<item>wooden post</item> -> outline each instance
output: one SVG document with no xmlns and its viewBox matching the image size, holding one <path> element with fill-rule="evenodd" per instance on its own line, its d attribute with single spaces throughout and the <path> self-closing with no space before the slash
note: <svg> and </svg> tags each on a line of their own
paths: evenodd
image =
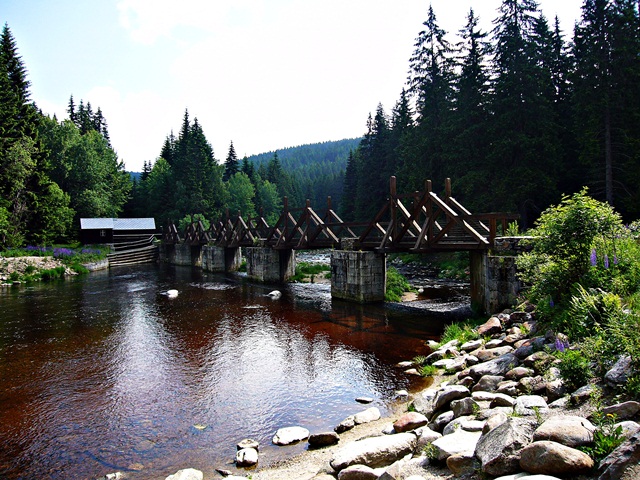
<svg viewBox="0 0 640 480">
<path fill-rule="evenodd" d="M 392 245 L 396 241 L 397 231 L 397 185 L 395 176 L 390 176 L 390 211 L 391 223 L 388 228 L 392 228 L 391 241 Z"/>
<path fill-rule="evenodd" d="M 451 184 L 451 180 L 450 178 L 446 178 L 445 181 L 445 195 L 447 200 L 451 197 L 452 193 Z"/>
</svg>

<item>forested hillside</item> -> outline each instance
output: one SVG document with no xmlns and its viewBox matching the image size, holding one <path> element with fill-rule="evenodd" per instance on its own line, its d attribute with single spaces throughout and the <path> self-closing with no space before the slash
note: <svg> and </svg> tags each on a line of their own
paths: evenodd
<svg viewBox="0 0 640 480">
<path fill-rule="evenodd" d="M 423 189 L 424 179 L 432 179 L 435 191 L 441 190 L 445 177 L 452 177 L 454 195 L 472 212 L 505 211 L 520 212 L 523 226 L 530 226 L 544 209 L 587 185 L 589 194 L 612 205 L 629 221 L 640 216 L 640 17 L 638 0 L 584 0 L 581 17 L 572 32 L 561 32 L 558 21 L 546 19 L 534 0 L 502 0 L 490 31 L 483 31 L 472 9 L 458 32 L 444 32 L 432 7 L 426 11 L 422 31 L 417 32 L 414 51 L 408 61 L 407 84 L 398 86 L 399 98 L 388 112 L 383 105 L 363 119 L 363 138 L 288 148 L 239 160 L 232 142 L 223 160 L 216 157 L 200 123 L 185 111 L 179 135 L 169 134 L 138 177 L 130 177 L 111 146 L 105 117 L 88 103 L 69 101 L 68 119 L 60 120 L 44 115 L 31 100 L 26 70 L 7 24 L 0 40 L 0 247 L 73 238 L 79 216 L 154 216 L 161 226 L 167 220 L 185 223 L 194 218 L 215 219 L 227 212 L 251 216 L 261 213 L 273 222 L 287 196 L 291 207 L 301 206 L 307 197 L 319 211 L 330 194 L 344 220 L 370 220 L 387 197 L 389 176 L 397 175 L 399 193 Z"/>
</svg>

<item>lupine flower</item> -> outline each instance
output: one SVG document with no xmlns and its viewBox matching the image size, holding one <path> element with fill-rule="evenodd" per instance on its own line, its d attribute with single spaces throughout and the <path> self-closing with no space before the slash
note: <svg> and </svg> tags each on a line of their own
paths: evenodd
<svg viewBox="0 0 640 480">
<path fill-rule="evenodd" d="M 615 265 L 619 264 L 618 263 L 618 258 L 616 254 L 614 254 L 613 263 Z"/>
<path fill-rule="evenodd" d="M 555 342 L 555 346 L 556 350 L 560 352 L 564 352 L 566 348 L 566 346 L 564 342 L 558 338 L 556 338 Z"/>
<path fill-rule="evenodd" d="M 596 266 L 597 262 L 597 257 L 596 250 L 594 247 L 591 252 L 590 258 L 591 266 Z"/>
<path fill-rule="evenodd" d="M 605 269 L 608 269 L 609 267 L 609 259 L 607 254 L 605 254 L 604 257 L 604 263 Z"/>
<path fill-rule="evenodd" d="M 555 304 L 552 298 L 551 298 L 549 302 L 550 307 L 554 307 L 555 305 Z"/>
<path fill-rule="evenodd" d="M 75 253 L 74 251 L 66 248 L 55 248 L 53 254 L 53 256 L 58 258 L 62 257 L 66 257 L 74 255 Z"/>
</svg>

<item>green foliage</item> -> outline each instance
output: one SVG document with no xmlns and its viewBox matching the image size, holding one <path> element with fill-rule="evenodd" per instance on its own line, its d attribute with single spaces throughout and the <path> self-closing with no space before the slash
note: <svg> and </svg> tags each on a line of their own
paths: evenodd
<svg viewBox="0 0 640 480">
<path fill-rule="evenodd" d="M 603 414 L 602 394 L 601 390 L 597 389 L 593 392 L 591 399 L 596 408 L 592 415 L 592 420 L 597 429 L 593 434 L 593 446 L 579 448 L 592 457 L 596 465 L 605 458 L 625 440 L 621 426 L 616 426 L 617 420 L 616 416 L 612 414 Z"/>
<path fill-rule="evenodd" d="M 427 360 L 427 357 L 425 356 L 419 355 L 421 356 L 417 356 L 412 359 L 412 363 L 416 366 L 421 366 L 425 364 Z"/>
<path fill-rule="evenodd" d="M 458 340 L 461 344 L 479 338 L 478 334 L 471 323 L 453 323 L 446 326 L 441 337 L 440 345 L 443 345 L 453 340 Z"/>
<path fill-rule="evenodd" d="M 295 282 L 302 282 L 307 281 L 307 277 L 311 277 L 313 283 L 313 277 L 323 272 L 330 272 L 330 266 L 325 264 L 312 263 L 308 262 L 300 262 L 296 264 L 296 268 L 295 275 L 289 280 Z"/>
<path fill-rule="evenodd" d="M 438 372 L 438 368 L 433 365 L 423 365 L 419 370 L 421 375 L 425 377 L 430 376 L 436 375 Z"/>
<path fill-rule="evenodd" d="M 467 252 L 457 252 L 444 255 L 438 255 L 437 260 L 438 278 L 449 279 L 468 280 L 470 275 L 469 266 L 469 257 Z"/>
<path fill-rule="evenodd" d="M 394 267 L 389 267 L 387 270 L 387 276 L 385 297 L 385 301 L 390 302 L 398 302 L 402 299 L 402 295 L 406 292 L 411 290 L 411 286 L 405 277 L 400 274 Z"/>
<path fill-rule="evenodd" d="M 204 229 L 207 230 L 210 228 L 210 222 L 205 218 L 203 214 L 198 213 L 196 214 L 188 214 L 183 217 L 178 223 L 178 227 L 179 231 L 185 231 L 188 226 L 194 223 L 198 222 L 202 222 Z"/>
<path fill-rule="evenodd" d="M 562 361 L 557 366 L 560 371 L 560 374 L 565 384 L 571 392 L 582 386 L 587 384 L 593 376 L 589 358 L 587 358 L 581 350 L 567 350 L 563 352 L 556 352 L 556 356 Z"/>
<path fill-rule="evenodd" d="M 586 189 L 569 197 L 565 196 L 559 205 L 545 210 L 529 234 L 533 236 L 532 251 L 518 256 L 517 263 L 521 277 L 530 287 L 527 293 L 528 299 L 535 304 L 542 316 L 550 317 L 567 308 L 575 285 L 580 284 L 586 287 L 599 287 L 604 278 L 597 276 L 592 270 L 593 252 L 596 245 L 606 245 L 613 248 L 614 239 L 622 230 L 621 217 L 607 204 L 599 202 L 587 196 Z M 615 253 L 611 252 L 610 259 L 614 258 Z"/>
</svg>

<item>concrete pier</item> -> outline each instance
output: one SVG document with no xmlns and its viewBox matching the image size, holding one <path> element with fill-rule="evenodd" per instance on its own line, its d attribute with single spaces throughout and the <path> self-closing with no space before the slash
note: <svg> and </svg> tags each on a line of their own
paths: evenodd
<svg viewBox="0 0 640 480">
<path fill-rule="evenodd" d="M 378 302 L 384 301 L 386 286 L 386 259 L 384 254 L 378 254 L 374 252 L 364 251 L 335 250 L 331 254 L 331 293 L 332 297 L 361 303 Z"/>
<path fill-rule="evenodd" d="M 244 247 L 245 255 L 247 262 L 247 276 L 255 280 L 263 282 L 284 282 L 295 275 L 296 259 L 294 250 L 278 250 L 267 247 Z"/>
</svg>

